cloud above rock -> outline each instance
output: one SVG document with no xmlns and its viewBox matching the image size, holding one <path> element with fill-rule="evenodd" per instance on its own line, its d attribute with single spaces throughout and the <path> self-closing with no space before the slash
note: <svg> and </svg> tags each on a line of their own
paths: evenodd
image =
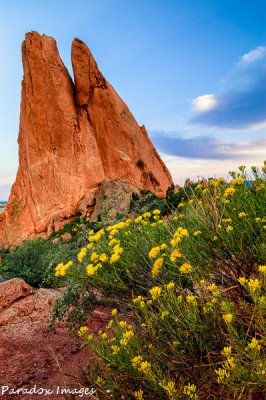
<svg viewBox="0 0 266 400">
<path fill-rule="evenodd" d="M 218 160 L 237 159 L 241 158 L 243 159 L 248 158 L 251 156 L 255 158 L 257 153 L 258 156 L 262 156 L 266 154 L 266 138 L 251 141 L 237 142 L 228 142 L 219 140 L 212 136 L 199 136 L 190 138 L 186 138 L 179 133 L 174 132 L 154 131 L 150 131 L 150 137 L 153 143 L 158 150 L 163 153 L 172 156 L 201 159 Z"/>
<path fill-rule="evenodd" d="M 203 127 L 211 127 L 219 129 L 251 130 L 266 127 L 266 46 L 260 46 L 243 55 L 235 64 L 230 72 L 224 81 L 224 88 L 220 93 L 200 95 L 192 101 L 194 115 L 189 121 Z"/>
</svg>

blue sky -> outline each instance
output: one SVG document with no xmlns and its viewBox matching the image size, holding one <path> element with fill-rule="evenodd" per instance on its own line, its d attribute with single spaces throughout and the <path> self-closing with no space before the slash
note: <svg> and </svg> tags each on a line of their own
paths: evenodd
<svg viewBox="0 0 266 400">
<path fill-rule="evenodd" d="M 182 184 L 186 177 L 209 176 L 220 176 L 242 164 L 248 165 L 261 164 L 266 154 L 266 7 L 265 1 L 163 0 L 131 0 L 65 1 L 0 0 L 0 121 L 0 199 L 7 199 L 18 165 L 18 155 L 17 142 L 22 72 L 21 57 L 21 44 L 27 31 L 36 30 L 56 38 L 61 58 L 71 73 L 70 51 L 73 38 L 78 37 L 87 43 L 104 75 L 128 105 L 139 124 L 145 124 L 152 140 L 171 172 L 175 182 Z"/>
</svg>

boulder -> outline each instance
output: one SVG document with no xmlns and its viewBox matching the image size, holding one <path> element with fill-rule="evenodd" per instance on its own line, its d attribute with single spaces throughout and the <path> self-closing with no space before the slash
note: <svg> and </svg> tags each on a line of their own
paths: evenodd
<svg viewBox="0 0 266 400">
<path fill-rule="evenodd" d="M 12 304 L 20 299 L 24 298 L 28 296 L 29 296 L 32 291 L 31 287 L 24 281 L 23 280 L 18 278 L 15 278 L 10 280 L 6 281 L 0 283 L 0 312 L 4 312 L 2 311 L 7 308 Z"/>
</svg>

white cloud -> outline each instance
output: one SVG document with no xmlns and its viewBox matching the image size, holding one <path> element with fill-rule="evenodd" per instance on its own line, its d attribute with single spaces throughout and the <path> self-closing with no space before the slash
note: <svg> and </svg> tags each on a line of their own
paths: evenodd
<svg viewBox="0 0 266 400">
<path fill-rule="evenodd" d="M 194 111 L 199 112 L 205 112 L 213 109 L 217 105 L 217 101 L 214 95 L 212 94 L 207 94 L 205 95 L 199 96 L 192 101 Z"/>
<path fill-rule="evenodd" d="M 258 47 L 243 55 L 240 59 L 240 63 L 251 63 L 259 59 L 263 58 L 266 54 L 266 46 L 258 46 Z"/>
</svg>

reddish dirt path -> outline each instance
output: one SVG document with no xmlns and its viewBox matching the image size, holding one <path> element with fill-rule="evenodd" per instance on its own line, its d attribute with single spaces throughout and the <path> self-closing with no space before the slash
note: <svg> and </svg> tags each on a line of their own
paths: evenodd
<svg viewBox="0 0 266 400">
<path fill-rule="evenodd" d="M 22 400 L 66 399 L 63 395 L 56 395 L 57 386 L 66 387 L 70 378 L 66 375 L 77 376 L 80 367 L 85 367 L 89 362 L 90 353 L 86 345 L 83 342 L 78 350 L 75 346 L 74 341 L 69 338 L 66 327 L 58 327 L 55 332 L 49 332 L 45 326 L 35 329 L 34 334 L 24 334 L 20 336 L 18 330 L 13 338 L 10 333 L 0 332 L 0 400 L 11 400 L 24 399 Z M 110 308 L 102 307 L 98 307 L 93 316 L 89 318 L 86 324 L 89 328 L 90 332 L 96 332 L 106 326 L 110 317 Z M 14 389 L 23 388 L 32 389 L 35 384 L 37 389 L 42 388 L 53 390 L 53 393 L 48 395 L 40 394 L 23 395 L 2 393 L 2 387 L 4 385 Z M 91 397 L 86 396 L 82 397 L 87 399 Z M 76 398 L 83 398 L 76 395 Z"/>
</svg>

